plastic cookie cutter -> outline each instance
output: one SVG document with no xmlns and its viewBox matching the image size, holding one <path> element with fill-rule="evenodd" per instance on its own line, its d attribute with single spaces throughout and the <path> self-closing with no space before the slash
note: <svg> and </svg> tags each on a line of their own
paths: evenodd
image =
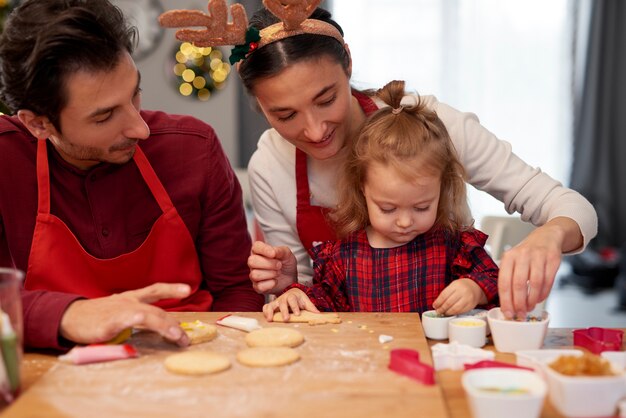
<svg viewBox="0 0 626 418">
<path fill-rule="evenodd" d="M 455 370 L 463 370 L 465 364 L 475 363 L 484 360 L 493 360 L 495 356 L 494 352 L 459 343 L 455 341 L 448 344 L 442 343 L 435 344 L 431 349 L 432 353 L 434 366 L 436 370 L 442 370 L 446 369 Z"/>
<path fill-rule="evenodd" d="M 573 345 L 585 348 L 595 354 L 599 354 L 605 351 L 620 351 L 622 344 L 624 332 L 622 330 L 596 327 L 589 327 L 591 328 L 573 330 Z"/>
<path fill-rule="evenodd" d="M 510 368 L 526 370 L 533 371 L 534 373 L 534 369 L 527 367 L 512 364 L 499 361 L 491 360 L 483 360 L 475 363 L 468 363 L 464 364 L 464 369 L 467 370 L 483 368 Z"/>
<path fill-rule="evenodd" d="M 420 361 L 418 352 L 411 349 L 393 349 L 390 353 L 390 360 L 388 368 L 393 371 L 419 381 L 425 385 L 434 385 L 434 368 L 431 366 Z"/>
</svg>

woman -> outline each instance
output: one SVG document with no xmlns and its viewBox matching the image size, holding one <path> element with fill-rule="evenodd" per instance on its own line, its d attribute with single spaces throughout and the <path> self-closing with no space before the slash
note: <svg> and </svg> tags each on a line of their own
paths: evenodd
<svg viewBox="0 0 626 418">
<path fill-rule="evenodd" d="M 262 135 L 248 168 L 254 209 L 268 245 L 255 242 L 248 263 L 255 288 L 259 293 L 279 293 L 294 281 L 309 284 L 312 276 L 310 249 L 318 242 L 335 238 L 323 214 L 337 204 L 336 180 L 346 156 L 346 145 L 358 130 L 368 114 L 383 106 L 381 102 L 350 87 L 352 61 L 340 27 L 324 9 L 314 8 L 319 1 L 286 2 L 284 6 L 275 0 L 263 0 L 269 10 L 261 10 L 253 16 L 246 34 L 246 44 L 233 50 L 242 61 L 238 64 L 239 74 L 248 92 L 253 96 L 272 127 Z M 469 183 L 501 200 L 509 213 L 520 212 L 523 219 L 539 226 L 525 240 L 502 256 L 498 281 L 500 301 L 505 316 L 522 315 L 548 296 L 563 253 L 582 251 L 597 232 L 597 219 L 594 208 L 581 196 L 540 171 L 529 166 L 513 153 L 509 144 L 500 140 L 482 126 L 475 115 L 458 111 L 425 95 L 423 100 L 444 122 L 467 174 Z M 221 45 L 225 39 L 211 34 L 212 26 L 207 33 L 214 37 L 202 45 Z M 199 41 L 199 33 L 178 33 L 178 39 Z M 242 25 L 233 12 L 234 23 L 227 31 Z M 416 96 L 405 96 L 406 103 L 415 103 Z M 304 21 L 295 18 L 303 14 L 310 17 Z M 220 0 L 210 0 L 209 10 Z M 290 251 L 296 255 L 297 263 L 292 262 Z"/>
<path fill-rule="evenodd" d="M 473 221 L 468 207 L 464 172 L 445 127 L 436 114 L 420 103 L 415 106 L 400 105 L 405 93 L 403 81 L 391 81 L 375 95 L 388 105 L 368 117 L 353 142 L 341 177 L 338 208 L 331 212 L 332 223 L 341 239 L 328 241 L 314 248 L 314 278 L 311 286 L 294 283 L 281 295 L 263 307 L 266 319 L 271 322 L 277 309 L 286 321 L 291 311 L 298 315 L 300 309 L 347 312 L 423 312 L 435 308 L 439 314 L 456 315 L 497 301 L 497 284 L 498 268 L 484 248 L 486 235 L 472 227 Z"/>
</svg>

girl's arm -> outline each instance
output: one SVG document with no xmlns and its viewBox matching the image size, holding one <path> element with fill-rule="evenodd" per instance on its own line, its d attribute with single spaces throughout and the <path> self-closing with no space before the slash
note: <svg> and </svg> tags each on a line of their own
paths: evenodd
<svg viewBox="0 0 626 418">
<path fill-rule="evenodd" d="M 496 303 L 498 298 L 498 267 L 484 248 L 488 236 L 480 231 L 473 229 L 460 233 L 457 243 L 452 247 L 456 249 L 452 262 L 450 282 L 433 303 L 433 308 L 439 312 L 448 315 L 455 315 L 472 309 L 479 305 L 484 305 Z"/>
<path fill-rule="evenodd" d="M 314 273 L 314 278 L 312 286 L 305 286 L 301 284 L 295 283 L 288 287 L 283 294 L 274 301 L 267 304 L 263 310 L 267 318 L 277 310 L 282 311 L 284 319 L 288 319 L 290 309 L 296 314 L 302 309 L 311 310 L 309 303 L 321 311 L 343 312 L 352 311 L 345 289 L 345 271 L 343 261 L 340 256 L 340 241 L 328 241 L 315 248 Z"/>
</svg>

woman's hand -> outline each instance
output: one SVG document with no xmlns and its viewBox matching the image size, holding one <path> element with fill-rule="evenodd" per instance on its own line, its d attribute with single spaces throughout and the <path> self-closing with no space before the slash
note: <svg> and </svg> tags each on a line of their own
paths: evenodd
<svg viewBox="0 0 626 418">
<path fill-rule="evenodd" d="M 572 251 L 581 247 L 583 243 L 582 235 L 577 224 L 569 218 L 557 217 L 535 230 L 519 244 L 503 254 L 500 264 L 498 283 L 499 296 L 502 313 L 506 318 L 523 317 L 539 303 L 547 298 L 552 288 L 561 259 L 562 252 Z"/>
<path fill-rule="evenodd" d="M 319 313 L 319 311 L 311 301 L 303 290 L 296 288 L 292 288 L 277 298 L 273 301 L 268 303 L 263 306 L 263 314 L 270 323 L 273 319 L 274 313 L 278 309 L 282 314 L 283 320 L 288 321 L 291 310 L 296 316 L 299 315 L 301 310 L 304 310 Z"/>
<path fill-rule="evenodd" d="M 487 303 L 487 298 L 483 291 L 477 283 L 470 279 L 466 278 L 461 278 L 453 281 L 442 291 L 433 303 L 433 308 L 440 314 L 451 316 L 466 312 L 474 308 L 478 305 Z"/>
<path fill-rule="evenodd" d="M 289 286 L 297 281 L 297 262 L 296 258 L 290 249 L 285 246 L 275 247 L 260 241 L 256 241 L 252 246 L 251 254 L 248 259 L 248 266 L 250 270 L 249 276 L 253 284 L 254 289 L 259 293 L 263 294 L 272 293 L 279 293 Z"/>
</svg>

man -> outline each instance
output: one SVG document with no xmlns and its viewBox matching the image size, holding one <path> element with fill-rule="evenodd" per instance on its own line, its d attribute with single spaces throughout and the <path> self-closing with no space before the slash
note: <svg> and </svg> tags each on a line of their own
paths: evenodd
<svg viewBox="0 0 626 418">
<path fill-rule="evenodd" d="M 212 128 L 194 118 L 140 110 L 140 75 L 131 57 L 135 33 L 118 9 L 106 0 L 24 0 L 10 17 L 0 40 L 0 98 L 15 114 L 0 117 L 0 265 L 12 265 L 26 272 L 23 295 L 26 346 L 65 349 L 73 343 L 91 343 L 109 340 L 128 327 L 148 328 L 179 344 L 189 343 L 178 322 L 166 314 L 165 310 L 207 311 L 259 311 L 264 299 L 251 288 L 246 261 L 250 248 L 240 187 Z"/>
</svg>

